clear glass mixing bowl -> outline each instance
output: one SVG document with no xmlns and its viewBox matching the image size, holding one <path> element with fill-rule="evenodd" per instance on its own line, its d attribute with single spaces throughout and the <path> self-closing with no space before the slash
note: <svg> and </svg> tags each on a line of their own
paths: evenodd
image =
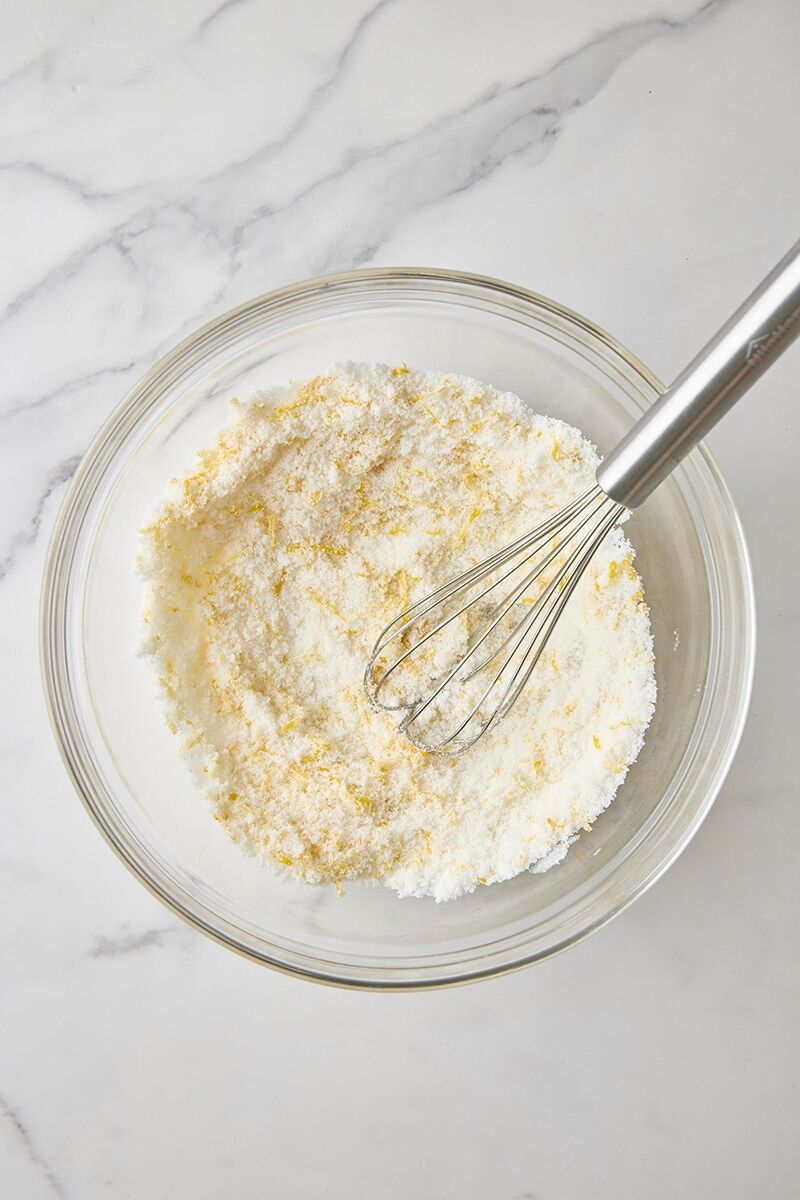
<svg viewBox="0 0 800 1200">
<path fill-rule="evenodd" d="M 653 614 L 659 698 L 644 750 L 612 806 L 548 874 L 523 876 L 438 906 L 430 899 L 399 899 L 389 890 L 350 883 L 345 895 L 280 879 L 232 845 L 195 792 L 157 699 L 149 665 L 137 657 L 141 585 L 133 570 L 138 527 L 171 476 L 184 470 L 229 418 L 229 397 L 311 374 L 342 360 L 381 360 L 470 375 L 517 393 L 535 408 L 575 424 L 607 452 L 657 395 L 661 386 L 637 360 L 600 329 L 550 300 L 496 280 L 437 270 L 397 269 L 360 271 L 299 284 L 261 297 L 212 322 L 159 361 L 121 403 L 92 444 L 68 493 L 54 532 L 44 579 L 41 629 L 44 679 L 54 729 L 70 774 L 91 816 L 119 856 L 152 892 L 197 928 L 262 963 L 315 980 L 373 988 L 429 987 L 490 976 L 554 954 L 601 926 L 647 888 L 679 854 L 704 818 L 727 772 L 744 724 L 753 670 L 754 606 L 746 546 L 731 498 L 709 453 L 699 448 L 635 515 L 629 526 Z"/>
</svg>

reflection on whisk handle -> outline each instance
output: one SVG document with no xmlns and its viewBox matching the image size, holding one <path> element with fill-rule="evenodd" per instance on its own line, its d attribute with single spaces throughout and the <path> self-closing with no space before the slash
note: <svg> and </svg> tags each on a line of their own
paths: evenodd
<svg viewBox="0 0 800 1200">
<path fill-rule="evenodd" d="M 796 244 L 649 410 L 628 433 L 597 470 L 597 482 L 607 495 L 628 507 L 637 507 L 673 470 L 682 459 L 760 377 L 800 333 L 800 242 Z"/>
</svg>

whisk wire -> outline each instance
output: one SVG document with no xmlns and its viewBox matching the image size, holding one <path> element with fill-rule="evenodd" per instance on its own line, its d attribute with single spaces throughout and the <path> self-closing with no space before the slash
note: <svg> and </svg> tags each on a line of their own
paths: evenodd
<svg viewBox="0 0 800 1200">
<path fill-rule="evenodd" d="M 372 704 L 389 709 L 404 709 L 417 700 L 393 704 L 379 701 L 379 694 L 389 678 L 413 654 L 474 605 L 481 602 L 534 556 L 551 537 L 555 528 L 564 529 L 602 494 L 596 485 L 588 489 L 553 517 L 411 606 L 384 629 L 377 641 L 365 673 L 365 687 Z M 466 600 L 463 605 L 445 617 L 407 649 L 387 668 L 376 682 L 372 677 L 375 662 L 391 643 L 400 638 L 432 611 L 443 606 L 449 600 L 524 551 L 529 552 L 478 594 Z M 515 589 L 521 595 L 560 553 L 563 541 Z M 504 612 L 487 630 L 485 636 L 490 634 L 517 600 L 508 598 L 503 602 Z M 470 647 L 466 657 L 470 657 L 484 639 Z M 572 531 L 571 537 L 590 519 L 591 514 Z M 497 607 L 486 616 L 489 621 L 497 611 Z"/>
<path fill-rule="evenodd" d="M 601 541 L 624 512 L 623 506 L 607 496 L 598 485 L 593 485 L 540 525 L 412 605 L 386 627 L 376 643 L 364 677 L 368 697 L 376 707 L 407 710 L 399 728 L 420 748 L 435 753 L 457 753 L 474 743 L 502 718 L 518 697 L 536 667 L 565 606 Z M 533 565 L 500 601 L 494 604 L 484 616 L 485 626 L 469 639 L 465 653 L 437 680 L 430 681 L 430 695 L 392 702 L 378 698 L 391 675 L 450 624 L 484 602 L 489 595 L 533 561 Z M 450 734 L 432 739 L 420 732 L 420 719 L 454 682 L 466 684 L 497 661 L 500 656 L 502 661 L 480 696 Z M 477 665 L 466 666 L 508 618 L 541 576 L 560 559 L 564 559 L 525 613 L 490 651 L 485 650 Z M 377 663 L 391 645 L 422 627 L 423 633 L 375 676 Z M 485 708 L 498 684 L 503 688 L 487 716 Z M 424 629 L 423 621 L 438 612 L 445 614 L 429 629 Z M 472 596 L 470 590 L 488 578 L 491 582 Z M 477 729 L 469 737 L 462 736 L 473 721 Z M 450 601 L 455 601 L 455 611 L 446 611 Z"/>
<path fill-rule="evenodd" d="M 571 529 L 567 538 L 557 544 L 551 551 L 515 588 L 503 603 L 498 622 L 494 621 L 477 645 L 483 641 L 522 598 L 531 585 L 546 571 L 547 567 L 563 553 L 564 542 L 574 538 L 596 514 L 591 512 L 578 525 Z M 512 638 L 520 624 L 528 618 L 526 613 L 521 621 L 493 651 L 491 655 L 470 671 L 464 678 L 468 680 L 482 671 L 497 655 Z M 537 605 L 544 601 L 557 582 L 566 577 L 563 572 L 568 571 L 572 560 L 572 555 L 564 564 L 562 570 L 558 572 L 555 578 L 533 604 Z M 492 620 L 500 605 L 487 614 L 487 620 Z M 530 561 L 531 555 L 524 562 Z M 505 578 L 513 572 L 509 572 Z"/>
<path fill-rule="evenodd" d="M 461 588 L 467 586 L 528 547 L 544 541 L 556 530 L 563 527 L 565 521 L 569 519 L 599 496 L 601 492 L 597 485 L 593 485 L 553 516 L 516 540 L 413 604 L 385 627 L 376 642 L 376 648 L 385 645 L 401 632 L 400 627 L 407 625 L 412 614 L 415 620 L 425 615 L 437 604 L 447 599 Z"/>
<path fill-rule="evenodd" d="M 432 745 L 420 740 L 411 728 L 415 722 L 458 673 L 468 656 L 462 659 L 427 700 L 412 709 L 400 726 L 413 743 L 432 752 L 442 752 L 452 745 L 481 709 L 531 633 L 530 639 L 511 678 L 491 714 L 480 726 L 473 736 L 458 743 L 459 752 L 473 744 L 501 719 L 515 702 L 541 657 L 563 609 L 595 552 L 597 546 L 621 515 L 622 507 L 605 499 L 599 508 L 607 513 L 599 527 L 591 530 L 571 552 L 563 568 L 550 583 L 527 614 L 488 659 L 463 679 L 472 678 L 493 661 L 510 640 L 517 637 L 513 647 L 478 700 L 458 726 L 449 736 Z M 488 630 L 478 644 L 488 635 Z M 562 580 L 566 581 L 559 591 Z"/>
</svg>

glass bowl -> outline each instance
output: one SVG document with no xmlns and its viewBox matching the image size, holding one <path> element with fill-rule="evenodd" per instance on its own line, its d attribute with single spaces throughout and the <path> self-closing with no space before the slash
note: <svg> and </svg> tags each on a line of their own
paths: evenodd
<svg viewBox="0 0 800 1200">
<path fill-rule="evenodd" d="M 428 269 L 377 269 L 342 274 L 287 287 L 246 304 L 207 325 L 157 362 L 118 407 L 91 445 L 69 491 L 54 531 L 44 578 L 41 626 L 43 672 L 51 719 L 69 772 L 94 821 L 123 861 L 156 896 L 200 930 L 259 962 L 313 980 L 370 988 L 419 988 L 458 983 L 514 969 L 568 947 L 618 914 L 667 868 L 698 829 L 724 779 L 742 731 L 754 667 L 754 603 L 746 545 L 730 495 L 709 453 L 699 447 L 633 517 L 629 526 L 653 616 L 659 702 L 643 751 L 612 806 L 549 873 L 524 875 L 439 906 L 430 899 L 403 899 L 384 888 L 349 883 L 343 898 L 332 889 L 281 880 L 230 842 L 196 792 L 166 724 L 149 664 L 138 657 L 141 584 L 133 568 L 138 528 L 168 483 L 230 418 L 229 399 L 349 360 L 385 361 L 466 374 L 515 392 L 534 408 L 575 424 L 606 453 L 661 391 L 659 383 L 632 355 L 596 326 L 544 297 L 493 279 Z"/>
</svg>

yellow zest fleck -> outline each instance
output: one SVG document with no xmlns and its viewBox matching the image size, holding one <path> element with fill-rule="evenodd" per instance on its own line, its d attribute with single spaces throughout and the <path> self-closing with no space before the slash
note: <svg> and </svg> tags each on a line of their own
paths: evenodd
<svg viewBox="0 0 800 1200">
<path fill-rule="evenodd" d="M 397 377 L 409 374 L 409 368 L 404 362 L 401 365 L 392 369 L 391 374 L 392 377 Z"/>
<path fill-rule="evenodd" d="M 336 606 L 324 597 L 312 587 L 307 587 L 306 591 L 309 596 L 318 606 L 327 611 L 339 619 L 345 626 L 349 625 L 347 618 L 342 614 Z"/>
<path fill-rule="evenodd" d="M 294 402 L 279 406 L 269 411 L 268 415 L 273 418 L 277 418 L 293 414 L 305 407 L 309 401 L 306 400 L 299 400 Z"/>
<path fill-rule="evenodd" d="M 358 796 L 356 799 L 356 803 L 360 805 L 365 811 L 370 812 L 373 810 L 374 806 L 372 800 L 367 796 Z"/>
<path fill-rule="evenodd" d="M 560 457 L 560 448 L 557 439 L 554 439 L 551 454 L 553 460 L 558 461 Z"/>
<path fill-rule="evenodd" d="M 446 428 L 442 421 L 440 421 L 438 417 L 431 410 L 425 406 L 423 406 L 423 410 L 428 414 L 435 424 L 441 428 Z"/>
<path fill-rule="evenodd" d="M 601 748 L 601 744 L 600 740 L 597 735 L 593 735 L 593 741 L 595 748 L 599 750 Z"/>
<path fill-rule="evenodd" d="M 411 577 L 405 568 L 401 568 L 392 575 L 385 587 L 387 600 L 403 612 L 409 607 L 411 596 Z"/>
<path fill-rule="evenodd" d="M 460 549 L 465 545 L 467 533 L 470 525 L 482 514 L 480 508 L 474 507 L 469 515 L 466 522 L 455 536 L 453 541 L 453 545 L 456 550 Z"/>
<path fill-rule="evenodd" d="M 277 518 L 275 514 L 270 512 L 264 512 L 259 521 L 261 527 L 271 541 L 275 542 L 277 534 Z"/>
</svg>

